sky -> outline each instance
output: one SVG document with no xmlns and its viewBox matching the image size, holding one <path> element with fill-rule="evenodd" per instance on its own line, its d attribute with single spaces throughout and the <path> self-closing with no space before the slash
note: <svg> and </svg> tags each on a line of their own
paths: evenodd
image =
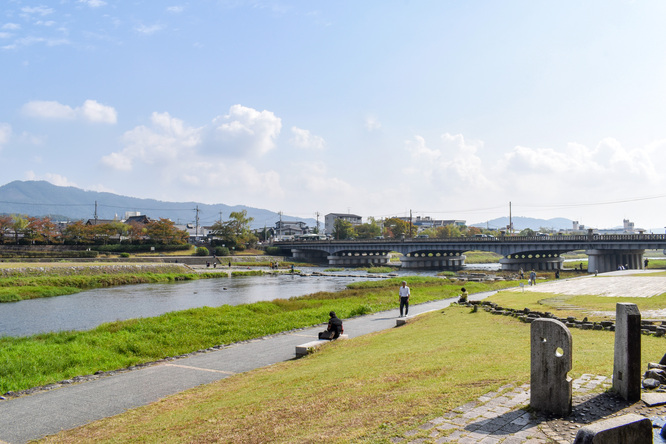
<svg viewBox="0 0 666 444">
<path fill-rule="evenodd" d="M 148 1 L 77 0 L 41 1 L 5 0 L 0 7 L 0 186 L 15 180 L 45 180 L 57 185 L 167 201 L 251 206 L 306 219 L 331 213 L 352 213 L 364 217 L 420 216 L 480 223 L 499 217 L 569 218 L 589 227 L 610 228 L 629 218 L 638 227 L 662 233 L 666 224 L 666 2 L 633 0 L 525 1 L 369 0 L 246 0 Z"/>
</svg>

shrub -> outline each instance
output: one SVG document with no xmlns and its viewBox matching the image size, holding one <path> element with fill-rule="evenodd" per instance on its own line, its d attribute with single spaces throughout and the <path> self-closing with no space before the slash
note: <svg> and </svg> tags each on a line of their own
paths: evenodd
<svg viewBox="0 0 666 444">
<path fill-rule="evenodd" d="M 371 313 L 373 312 L 372 308 L 368 305 L 367 304 L 363 304 L 358 306 L 351 310 L 349 317 L 359 316 Z"/>
<path fill-rule="evenodd" d="M 283 256 L 284 254 L 283 250 L 279 247 L 273 247 L 269 246 L 265 248 L 265 253 L 268 255 L 279 256 Z"/>
<path fill-rule="evenodd" d="M 130 257 L 130 253 L 124 252 L 122 254 L 121 252 L 119 256 L 122 258 L 128 258 Z"/>
<path fill-rule="evenodd" d="M 218 256 L 229 256 L 230 254 L 229 248 L 221 246 L 217 246 L 216 248 L 215 246 L 215 254 Z"/>
<path fill-rule="evenodd" d="M 196 256 L 209 256 L 209 250 L 205 247 L 197 247 L 195 253 Z"/>
</svg>

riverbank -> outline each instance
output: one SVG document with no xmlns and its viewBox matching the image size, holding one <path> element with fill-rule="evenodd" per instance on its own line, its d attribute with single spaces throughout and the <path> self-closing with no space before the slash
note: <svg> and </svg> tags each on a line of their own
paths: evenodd
<svg viewBox="0 0 666 444">
<path fill-rule="evenodd" d="M 100 371 L 115 370 L 186 353 L 319 324 L 327 319 L 329 311 L 335 310 L 341 318 L 349 318 L 395 307 L 395 290 L 402 279 L 407 280 L 413 287 L 412 304 L 457 296 L 461 284 L 446 279 L 431 277 L 405 277 L 365 282 L 336 293 L 323 292 L 301 297 L 234 306 L 206 307 L 170 313 L 161 316 L 109 323 L 92 330 L 51 333 L 19 338 L 0 337 L 0 360 L 3 364 L 0 392 L 18 391 Z M 469 282 L 466 286 L 471 293 L 515 286 L 515 282 L 499 281 L 490 283 Z"/>
</svg>

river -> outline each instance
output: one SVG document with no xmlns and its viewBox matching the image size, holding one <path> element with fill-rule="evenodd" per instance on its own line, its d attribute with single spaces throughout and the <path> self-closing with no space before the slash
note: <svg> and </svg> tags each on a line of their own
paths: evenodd
<svg viewBox="0 0 666 444">
<path fill-rule="evenodd" d="M 70 330 L 89 330 L 104 323 L 135 318 L 159 316 L 164 313 L 205 306 L 237 305 L 305 295 L 322 291 L 340 291 L 349 283 L 368 279 L 364 272 L 346 271 L 339 276 L 303 276 L 286 274 L 197 280 L 167 284 L 141 284 L 90 290 L 70 295 L 0 304 L 0 336 L 27 336 L 40 333 Z M 416 274 L 432 275 L 436 272 L 410 272 L 402 271 L 401 276 Z M 316 269 L 303 269 L 304 272 L 323 271 L 322 267 Z"/>
</svg>

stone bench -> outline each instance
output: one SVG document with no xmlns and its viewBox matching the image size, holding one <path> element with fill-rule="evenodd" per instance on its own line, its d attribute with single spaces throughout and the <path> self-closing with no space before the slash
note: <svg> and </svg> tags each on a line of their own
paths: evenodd
<svg viewBox="0 0 666 444">
<path fill-rule="evenodd" d="M 637 414 L 627 414 L 617 417 L 615 417 L 590 424 L 578 430 L 573 444 L 651 444 L 653 440 L 652 422 L 647 418 Z"/>
<path fill-rule="evenodd" d="M 300 345 L 297 345 L 295 349 L 295 354 L 297 358 L 303 357 L 315 349 L 326 343 L 333 342 L 330 340 L 321 340 L 317 339 Z M 348 339 L 348 335 L 342 334 L 336 339 Z"/>
</svg>

